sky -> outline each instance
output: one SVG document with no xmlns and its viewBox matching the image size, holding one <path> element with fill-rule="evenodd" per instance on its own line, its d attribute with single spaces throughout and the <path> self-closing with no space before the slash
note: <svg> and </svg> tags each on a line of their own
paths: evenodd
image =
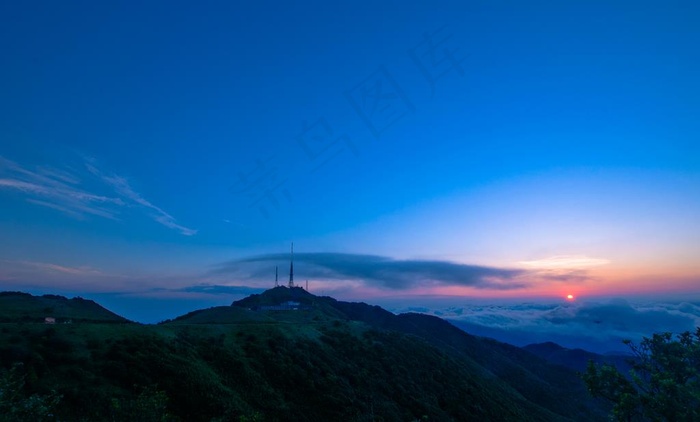
<svg viewBox="0 0 700 422">
<path fill-rule="evenodd" d="M 0 289 L 92 297 L 128 318 L 152 323 L 203 306 L 218 305 L 273 286 L 275 265 L 286 282 L 290 245 L 295 242 L 295 280 L 309 283 L 312 291 L 343 299 L 392 304 L 394 309 L 429 306 L 431 312 L 483 301 L 510 307 L 517 302 L 544 303 L 570 310 L 626 301 L 637 313 L 656 308 L 644 301 L 664 299 L 663 313 L 700 304 L 700 80 L 700 5 L 690 1 L 617 1 L 295 2 L 64 2 L 3 2 L 0 12 Z"/>
</svg>

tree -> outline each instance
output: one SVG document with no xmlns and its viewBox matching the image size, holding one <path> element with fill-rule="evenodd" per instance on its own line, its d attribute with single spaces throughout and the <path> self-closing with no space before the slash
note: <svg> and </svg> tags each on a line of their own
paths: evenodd
<svg viewBox="0 0 700 422">
<path fill-rule="evenodd" d="M 168 402 L 168 396 L 164 391 L 158 390 L 156 386 L 150 386 L 142 389 L 139 395 L 134 399 L 126 400 L 112 399 L 112 420 L 125 420 L 137 422 L 173 422 L 179 420 L 167 411 Z"/>
<path fill-rule="evenodd" d="M 639 345 L 626 341 L 634 356 L 629 362 L 632 368 L 627 376 L 623 375 L 613 366 L 606 364 L 599 366 L 590 361 L 583 378 L 591 395 L 613 402 L 613 416 L 620 421 L 700 421 L 700 326 L 694 334 L 688 331 L 675 337 L 670 333 L 655 334 L 650 338 L 644 337 Z"/>
<path fill-rule="evenodd" d="M 10 370 L 0 374 L 0 422 L 32 421 L 33 422 L 53 420 L 54 416 L 53 413 L 61 398 L 55 391 L 48 395 L 41 395 L 35 394 L 28 396 L 25 393 L 25 383 L 26 375 L 23 373 L 21 364 L 16 364 Z"/>
</svg>

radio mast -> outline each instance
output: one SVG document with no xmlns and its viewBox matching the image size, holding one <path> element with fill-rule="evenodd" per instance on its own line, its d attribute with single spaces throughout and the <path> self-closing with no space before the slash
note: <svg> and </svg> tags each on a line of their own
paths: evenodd
<svg viewBox="0 0 700 422">
<path fill-rule="evenodd" d="M 290 263 L 289 282 L 288 287 L 291 288 L 295 287 L 294 286 L 293 275 L 293 243 L 292 241 L 291 248 L 291 256 Z"/>
</svg>

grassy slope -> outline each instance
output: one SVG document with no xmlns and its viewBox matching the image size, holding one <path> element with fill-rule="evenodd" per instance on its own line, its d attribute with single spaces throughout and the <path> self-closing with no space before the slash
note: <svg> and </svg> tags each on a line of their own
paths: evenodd
<svg viewBox="0 0 700 422">
<path fill-rule="evenodd" d="M 55 295 L 33 296 L 29 294 L 17 292 L 0 292 L 0 322 L 43 322 L 45 317 L 54 317 L 59 324 L 68 320 L 75 322 L 127 322 L 128 320 L 102 307 L 93 301 L 80 298 L 68 299 L 64 297 Z"/>
</svg>

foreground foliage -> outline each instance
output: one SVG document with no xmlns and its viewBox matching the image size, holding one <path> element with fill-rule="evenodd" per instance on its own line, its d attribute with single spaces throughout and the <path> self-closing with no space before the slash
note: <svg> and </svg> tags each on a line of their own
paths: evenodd
<svg viewBox="0 0 700 422">
<path fill-rule="evenodd" d="M 626 341 L 635 357 L 630 362 L 632 369 L 627 377 L 612 366 L 608 365 L 597 366 L 591 362 L 583 376 L 589 390 L 594 396 L 603 398 L 614 403 L 613 414 L 616 419 L 622 421 L 644 420 L 659 421 L 700 421 L 700 327 L 695 333 L 685 332 L 674 338 L 671 333 L 654 334 L 651 338 L 644 338 L 639 345 Z"/>
<path fill-rule="evenodd" d="M 14 364 L 10 369 L 0 374 L 0 421 L 4 422 L 28 420 L 39 422 L 53 420 L 54 412 L 60 401 L 60 396 L 54 392 L 46 395 L 34 394 L 28 395 L 25 388 L 26 378 L 21 364 Z"/>
</svg>

